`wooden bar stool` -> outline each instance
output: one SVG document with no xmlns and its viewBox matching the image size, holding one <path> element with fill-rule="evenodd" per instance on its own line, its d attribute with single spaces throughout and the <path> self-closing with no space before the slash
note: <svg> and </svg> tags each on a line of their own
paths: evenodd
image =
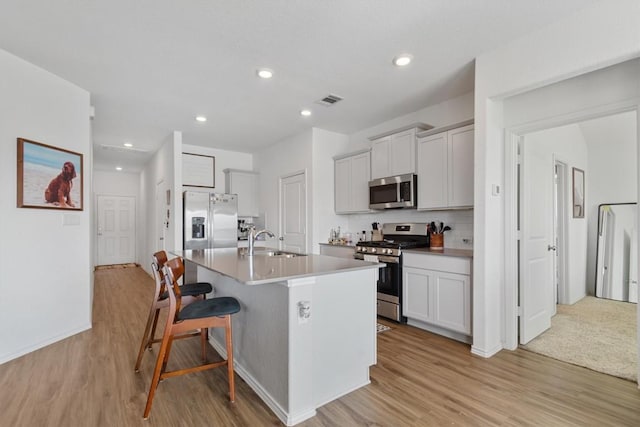
<svg viewBox="0 0 640 427">
<path fill-rule="evenodd" d="M 169 306 L 169 294 L 166 288 L 163 268 L 167 260 L 167 255 L 165 251 L 160 251 L 153 254 L 152 270 L 155 282 L 155 291 L 145 328 L 135 366 L 135 372 L 138 372 L 141 364 L 145 349 L 152 350 L 152 344 L 161 342 L 161 338 L 155 338 L 156 329 L 159 315 L 161 309 Z M 182 298 L 182 305 L 185 306 L 195 301 L 206 299 L 206 294 L 212 292 L 212 284 L 204 282 L 197 282 L 199 283 L 185 284 L 180 287 Z M 207 331 L 204 330 L 199 333 L 191 333 L 175 338 L 186 338 L 200 335 L 202 344 L 202 359 L 205 360 L 206 355 Z"/>
<path fill-rule="evenodd" d="M 230 401 L 235 402 L 235 390 L 233 360 L 233 351 L 231 321 L 231 315 L 240 311 L 240 304 L 234 297 L 219 297 L 205 300 L 195 301 L 187 306 L 182 306 L 181 288 L 178 284 L 178 280 L 184 273 L 184 264 L 180 258 L 175 258 L 166 262 L 165 267 L 165 275 L 169 297 L 169 312 L 160 347 L 144 413 L 143 418 L 148 419 L 156 389 L 162 379 L 215 368 L 226 365 L 228 373 L 229 393 Z M 211 363 L 205 363 L 194 367 L 172 371 L 166 371 L 173 340 L 187 332 L 196 329 L 206 330 L 215 327 L 225 328 L 227 360 Z"/>
</svg>

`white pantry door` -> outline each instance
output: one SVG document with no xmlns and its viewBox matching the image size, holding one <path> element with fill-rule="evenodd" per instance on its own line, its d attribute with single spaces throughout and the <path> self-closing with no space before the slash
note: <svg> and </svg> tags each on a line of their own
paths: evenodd
<svg viewBox="0 0 640 427">
<path fill-rule="evenodd" d="M 553 259 L 554 255 L 552 194 L 553 188 L 553 161 L 537 151 L 535 143 L 520 143 L 521 158 L 520 171 L 520 302 L 521 309 L 520 324 L 520 343 L 525 344 L 552 326 L 550 304 L 554 285 L 553 270 Z"/>
<path fill-rule="evenodd" d="M 280 187 L 281 201 L 279 218 L 280 220 L 281 250 L 303 253 L 307 253 L 306 236 L 306 187 L 305 183 L 306 173 L 302 172 L 297 174 L 282 178 L 280 181 Z"/>
<path fill-rule="evenodd" d="M 109 196 L 97 196 L 98 220 L 98 265 L 105 265 L 135 263 L 135 238 L 136 234 L 135 225 L 135 197 Z"/>
</svg>

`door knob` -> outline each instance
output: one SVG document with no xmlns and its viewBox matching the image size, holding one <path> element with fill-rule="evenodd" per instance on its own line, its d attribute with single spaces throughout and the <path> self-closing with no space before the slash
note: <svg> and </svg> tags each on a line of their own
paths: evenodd
<svg viewBox="0 0 640 427">
<path fill-rule="evenodd" d="M 548 245 L 548 251 L 556 251 L 556 246 L 554 246 Z"/>
</svg>

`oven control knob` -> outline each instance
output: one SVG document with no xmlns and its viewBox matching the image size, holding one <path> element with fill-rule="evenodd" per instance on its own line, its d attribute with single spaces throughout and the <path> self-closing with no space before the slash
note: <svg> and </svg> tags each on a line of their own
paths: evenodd
<svg viewBox="0 0 640 427">
<path fill-rule="evenodd" d="M 371 248 L 370 251 L 372 253 L 376 253 L 377 252 L 376 248 Z"/>
</svg>

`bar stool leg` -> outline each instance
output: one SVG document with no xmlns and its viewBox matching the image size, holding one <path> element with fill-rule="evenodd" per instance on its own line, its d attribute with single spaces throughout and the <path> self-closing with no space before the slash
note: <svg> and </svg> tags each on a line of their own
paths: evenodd
<svg viewBox="0 0 640 427">
<path fill-rule="evenodd" d="M 233 352 L 232 334 L 231 321 L 231 315 L 226 315 L 225 336 L 226 340 L 227 360 L 228 377 L 229 387 L 229 394 L 231 402 L 235 402 L 235 386 L 234 375 Z"/>
<path fill-rule="evenodd" d="M 151 341 L 149 338 L 149 334 L 151 327 L 153 321 L 154 331 L 155 329 L 155 324 L 157 321 L 157 317 L 159 311 L 153 303 L 151 308 L 149 314 L 145 328 L 136 362 L 134 370 L 139 373 L 139 370 L 144 352 L 147 347 L 151 348 Z M 154 333 L 152 330 L 151 335 L 152 339 Z M 154 318 L 154 311 L 155 313 L 155 321 Z"/>
<path fill-rule="evenodd" d="M 170 350 L 171 336 L 171 326 L 167 325 L 166 329 L 164 333 L 159 353 L 157 359 L 152 380 L 149 391 L 148 397 L 145 408 L 143 417 L 146 421 L 149 417 L 150 412 L 155 393 L 160 380 L 161 372 L 164 371 L 164 366 Z"/>
<path fill-rule="evenodd" d="M 160 308 L 156 308 L 152 327 L 149 339 L 150 339 L 148 346 L 149 351 L 150 350 L 152 349 L 152 345 L 151 341 L 155 340 L 155 337 L 158 320 L 160 312 Z"/>
<path fill-rule="evenodd" d="M 201 353 L 202 363 L 206 362 L 206 348 L 208 340 L 208 328 L 202 328 L 201 331 Z"/>
</svg>

